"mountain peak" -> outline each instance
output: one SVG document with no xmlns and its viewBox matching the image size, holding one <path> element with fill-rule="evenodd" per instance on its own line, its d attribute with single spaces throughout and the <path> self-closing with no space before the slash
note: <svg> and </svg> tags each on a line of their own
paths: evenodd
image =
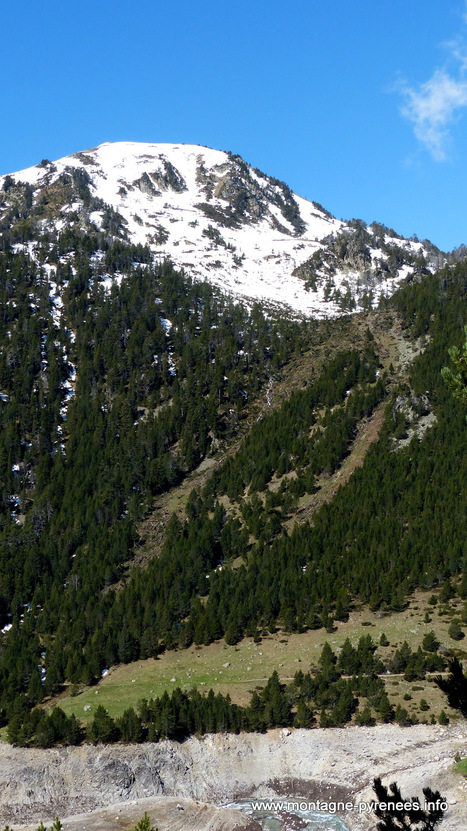
<svg viewBox="0 0 467 831">
<path fill-rule="evenodd" d="M 332 316 L 375 304 L 382 294 L 391 294 L 403 278 L 427 266 L 432 252 L 418 242 L 403 239 L 382 225 L 339 221 L 319 205 L 296 195 L 286 184 L 250 166 L 238 155 L 197 145 L 124 142 L 106 143 L 52 162 L 46 161 L 12 175 L 14 181 L 32 188 L 30 214 L 48 233 L 57 233 L 69 224 L 112 234 L 132 242 L 149 246 L 159 260 L 168 258 L 195 278 L 210 282 L 227 293 L 250 302 L 256 301 L 307 316 Z M 13 195 L 10 176 L 0 178 L 4 198 L 0 206 L 0 222 L 7 228 Z"/>
</svg>

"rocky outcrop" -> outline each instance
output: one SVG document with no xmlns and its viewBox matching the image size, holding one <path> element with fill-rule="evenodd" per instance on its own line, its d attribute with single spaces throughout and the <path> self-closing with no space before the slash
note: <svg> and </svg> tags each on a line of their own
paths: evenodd
<svg viewBox="0 0 467 831">
<path fill-rule="evenodd" d="M 192 738 L 181 744 L 166 741 L 156 744 L 69 747 L 46 750 L 19 749 L 4 745 L 0 750 L 0 822 L 25 823 L 105 809 L 117 804 L 134 802 L 139 811 L 139 801 L 156 798 L 185 799 L 221 805 L 246 796 L 261 798 L 301 796 L 306 799 L 345 800 L 358 804 L 372 799 L 372 779 L 380 775 L 386 784 L 396 780 L 404 793 L 421 795 L 423 786 L 439 789 L 449 800 L 449 831 L 463 831 L 467 800 L 466 781 L 452 772 L 455 754 L 467 755 L 467 724 L 452 727 L 426 726 L 403 728 L 394 725 L 326 730 L 275 730 L 265 734 L 207 736 L 201 739 Z M 371 815 L 360 815 L 356 809 L 347 814 L 345 821 L 352 830 L 373 828 Z"/>
<path fill-rule="evenodd" d="M 248 165 L 239 155 L 193 145 L 111 142 L 52 162 L 45 160 L 35 167 L 0 177 L 0 227 L 6 241 L 27 246 L 29 257 L 37 247 L 41 258 L 45 255 L 39 241 L 45 230 L 50 242 L 57 242 L 64 229 L 101 235 L 108 243 L 115 239 L 149 247 L 157 259 L 169 259 L 196 280 L 207 280 L 226 294 L 249 303 L 259 301 L 269 309 L 284 309 L 296 316 L 334 316 L 375 306 L 381 296 L 390 296 L 403 279 L 418 279 L 446 262 L 446 257 L 427 241 L 405 240 L 378 222 L 368 226 L 362 220 L 340 221 L 318 204 L 294 194 L 287 184 Z M 205 233 L 212 225 L 227 243 L 213 254 Z M 54 257 L 47 264 L 49 278 L 56 266 Z"/>
</svg>

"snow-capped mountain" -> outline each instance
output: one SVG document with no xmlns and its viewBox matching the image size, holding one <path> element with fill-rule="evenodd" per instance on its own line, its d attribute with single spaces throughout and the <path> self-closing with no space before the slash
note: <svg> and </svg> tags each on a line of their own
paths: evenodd
<svg viewBox="0 0 467 831">
<path fill-rule="evenodd" d="M 150 247 L 158 259 L 168 258 L 196 279 L 204 280 L 237 297 L 283 308 L 304 315 L 334 315 L 371 306 L 384 294 L 391 294 L 403 278 L 443 263 L 440 251 L 416 241 L 402 239 L 384 226 L 375 223 L 367 228 L 362 221 L 340 222 L 319 205 L 294 194 L 287 185 L 249 166 L 238 156 L 200 146 L 122 142 L 106 144 L 51 162 L 44 160 L 40 165 L 0 178 L 0 227 L 4 230 L 28 221 L 51 237 L 70 226 L 101 232 Z"/>
</svg>

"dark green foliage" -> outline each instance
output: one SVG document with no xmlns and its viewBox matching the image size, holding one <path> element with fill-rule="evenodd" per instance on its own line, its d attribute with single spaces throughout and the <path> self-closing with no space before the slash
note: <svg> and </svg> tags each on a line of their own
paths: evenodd
<svg viewBox="0 0 467 831">
<path fill-rule="evenodd" d="M 383 693 L 380 698 L 378 703 L 375 708 L 380 718 L 383 723 L 387 723 L 393 721 L 395 716 L 394 710 L 391 705 L 388 697 L 386 693 Z"/>
<path fill-rule="evenodd" d="M 356 723 L 361 726 L 374 726 L 376 722 L 374 718 L 371 714 L 371 709 L 367 705 L 361 712 L 356 714 Z"/>
<path fill-rule="evenodd" d="M 99 704 L 93 719 L 90 723 L 87 730 L 87 737 L 93 744 L 102 743 L 110 743 L 116 741 L 120 738 L 120 731 L 115 722 L 109 715 L 103 706 Z"/>
<path fill-rule="evenodd" d="M 380 659 L 374 654 L 376 650 L 376 644 L 373 643 L 370 635 L 361 636 L 356 650 L 353 648 L 348 638 L 344 643 L 337 664 L 338 668 L 346 675 L 371 674 L 378 674 L 384 671 L 384 665 Z"/>
<path fill-rule="evenodd" d="M 122 741 L 132 743 L 137 743 L 143 741 L 143 726 L 141 720 L 132 708 L 128 708 L 123 714 L 121 718 L 117 719 L 117 728 Z"/>
<path fill-rule="evenodd" d="M 397 704 L 394 717 L 397 724 L 401 726 L 408 726 L 417 723 L 417 719 L 412 716 L 408 713 L 407 709 L 403 707 L 399 704 Z"/>
<path fill-rule="evenodd" d="M 449 675 L 446 679 L 438 675 L 434 680 L 437 685 L 447 696 L 448 701 L 451 707 L 459 710 L 463 715 L 467 717 L 467 675 L 464 674 L 462 665 L 458 659 L 455 658 L 449 662 Z"/>
<path fill-rule="evenodd" d="M 158 831 L 158 829 L 153 827 L 146 811 L 144 815 L 135 826 L 134 831 Z"/>
<path fill-rule="evenodd" d="M 378 801 L 373 811 L 379 820 L 377 827 L 378 831 L 416 831 L 432 831 L 443 818 L 445 801 L 438 791 L 434 792 L 429 787 L 422 789 L 425 799 L 423 805 L 417 797 L 406 798 L 402 797 L 400 789 L 395 781 L 387 788 L 383 785 L 380 778 L 375 778 L 374 783 L 374 790 Z"/>
<path fill-rule="evenodd" d="M 439 598 L 442 603 L 446 603 L 455 596 L 456 592 L 450 580 L 448 578 L 443 584 L 441 589 Z"/>
<path fill-rule="evenodd" d="M 274 671 L 266 686 L 262 691 L 260 696 L 263 708 L 263 722 L 265 727 L 280 726 L 286 726 L 290 724 L 292 719 L 290 707 L 284 694 L 284 687 L 280 684 L 277 671 Z"/>
<path fill-rule="evenodd" d="M 448 630 L 448 634 L 450 638 L 457 641 L 462 639 L 465 637 L 459 619 L 453 618 L 449 626 Z"/>
<path fill-rule="evenodd" d="M 103 706 L 98 706 L 86 732 L 86 740 L 95 743 L 158 741 L 167 738 L 181 741 L 189 735 L 220 732 L 261 731 L 271 728 L 290 726 L 309 728 L 316 724 L 315 711 L 320 710 L 320 726 L 343 726 L 351 721 L 360 700 L 366 699 L 366 706 L 356 716 L 356 723 L 370 725 L 375 723 L 371 707 L 382 721 L 393 720 L 394 714 L 384 691 L 384 682 L 373 672 L 375 665 L 371 649 L 366 654 L 371 656 L 368 674 L 362 671 L 346 679 L 337 668 L 336 656 L 326 642 L 319 660 L 319 668 L 314 674 L 298 671 L 289 686 L 281 683 L 275 670 L 265 686 L 253 692 L 249 706 L 243 707 L 233 704 L 228 695 L 216 694 L 211 690 L 203 696 L 196 688 L 188 692 L 176 688 L 170 696 L 166 691 L 160 698 L 140 701 L 136 711 L 129 707 L 120 718 L 113 719 Z M 11 719 L 8 726 L 8 740 L 15 745 L 48 747 L 58 744 L 77 744 L 84 738 L 74 715 L 69 718 L 57 707 L 49 714 L 37 707 L 30 713 L 23 706 Z M 400 723 L 407 723 L 405 712 L 395 714 Z M 364 652 L 360 643 L 358 652 Z M 365 651 L 370 645 L 365 642 Z"/>
<path fill-rule="evenodd" d="M 50 747 L 58 744 L 69 745 L 78 745 L 82 739 L 82 731 L 78 721 L 74 715 L 68 717 L 61 708 L 55 707 L 52 711 L 47 711 L 37 708 L 31 711 L 17 709 L 8 724 L 8 742 L 20 746 Z"/>
<path fill-rule="evenodd" d="M 461 350 L 456 346 L 451 347 L 448 351 L 455 368 L 455 373 L 448 367 L 442 367 L 442 374 L 443 378 L 450 388 L 455 397 L 467 403 L 467 324 L 464 328 L 465 340 Z"/>
<path fill-rule="evenodd" d="M 349 597 L 358 596 L 373 607 L 403 608 L 404 594 L 419 585 L 427 587 L 441 581 L 450 586 L 447 572 L 454 574 L 463 567 L 462 553 L 465 519 L 459 498 L 466 473 L 458 413 L 447 398 L 439 377 L 443 345 L 450 336 L 452 318 L 464 292 L 465 274 L 459 268 L 444 294 L 444 318 L 438 314 L 439 294 L 435 278 L 427 283 L 428 314 L 417 321 L 427 326 L 432 316 L 432 343 L 414 366 L 412 381 L 417 393 L 434 388 L 439 404 L 438 426 L 428 432 L 422 442 L 412 442 L 408 449 L 393 452 L 391 441 L 391 416 L 389 412 L 381 441 L 370 449 L 363 467 L 355 472 L 349 484 L 315 515 L 313 528 L 297 527 L 290 536 L 280 533 L 277 521 L 289 510 L 290 500 L 314 488 L 313 459 L 321 459 L 315 470 L 332 469 L 337 462 L 326 462 L 328 452 L 333 454 L 333 424 L 345 424 L 337 410 L 323 419 L 324 435 L 315 429 L 313 441 L 308 440 L 315 403 L 331 395 L 335 406 L 352 380 L 346 373 L 357 359 L 348 353 L 337 357 L 319 379 L 257 425 L 234 458 L 216 472 L 207 487 L 205 500 L 224 492 L 234 501 L 238 499 L 245 527 L 257 541 L 249 551 L 246 566 L 234 574 L 228 570 L 211 575 L 207 608 L 196 615 L 216 614 L 224 630 L 235 620 L 236 632 L 229 631 L 229 639 L 237 639 L 250 615 L 259 626 L 280 620 L 291 632 L 305 626 L 330 625 L 333 603 L 336 616 L 344 616 Z M 417 653 L 405 667 L 410 678 L 438 668 L 438 658 Z M 282 474 L 291 469 L 299 470 L 296 479 L 284 480 L 278 491 L 261 497 L 254 492 L 266 488 L 272 476 Z M 434 531 L 433 516 L 446 531 L 449 549 Z M 329 378 L 344 371 L 345 385 L 329 384 Z M 228 598 L 232 619 L 227 622 L 221 598 Z M 404 290 L 396 301 L 402 306 L 410 294 Z M 344 442 L 335 459 L 341 458 L 348 445 Z M 353 398 L 354 393 L 348 397 L 345 418 Z"/>
<path fill-rule="evenodd" d="M 324 626 L 330 632 L 336 619 L 345 620 L 355 599 L 376 608 L 401 609 L 408 591 L 442 585 L 446 600 L 455 593 L 456 578 L 465 571 L 464 543 L 467 529 L 462 493 L 467 473 L 463 411 L 442 382 L 440 372 L 448 346 L 462 333 L 458 320 L 466 301 L 467 268 L 461 264 L 402 289 L 393 300 L 407 329 L 431 339 L 411 369 L 410 388 L 416 397 L 428 395 L 438 423 L 403 449 L 392 441 L 399 425 L 390 404 L 381 434 L 347 484 L 306 523 L 284 530 L 301 496 L 316 491 L 318 477 L 335 472 L 347 455 L 361 423 L 389 393 L 377 375 L 376 341 L 366 336 L 363 349 L 333 354 L 318 376 L 256 422 L 236 451 L 188 501 L 186 518 L 168 521 L 161 551 L 144 569 L 130 567 L 138 541 L 137 524 L 150 510 L 153 498 L 178 483 L 226 438 L 232 441 L 265 381 L 308 343 L 308 326 L 267 320 L 257 306 L 249 313 L 216 296 L 210 287 L 193 283 L 166 263 L 154 266 L 148 248 L 128 245 L 112 211 L 106 217 L 118 238 L 72 228 L 59 235 L 39 238 L 37 261 L 10 246 L 36 231 L 37 216 L 27 187 L 8 182 L 4 197 L 12 205 L 0 252 L 0 622 L 13 624 L 0 645 L 0 706 L 6 713 L 13 742 L 51 742 L 50 724 L 25 719 L 27 710 L 60 690 L 65 680 L 75 685 L 94 682 L 108 665 L 156 655 L 163 649 L 226 638 L 232 643 L 261 629 L 295 631 Z M 312 708 L 324 713 L 325 723 L 345 723 L 354 711 L 365 681 L 380 670 L 372 643 L 364 640 L 357 646 L 347 645 L 335 663 L 321 667 L 315 691 L 296 712 L 287 711 L 276 688 L 274 704 L 256 700 L 251 716 L 262 729 L 271 719 L 309 721 Z M 399 650 L 394 658 L 409 679 L 443 668 L 442 659 L 433 650 Z M 148 728 L 128 713 L 114 731 L 103 716 L 94 724 L 93 742 L 109 730 L 132 741 Z M 52 269 L 64 303 L 59 324 L 55 315 L 42 262 Z M 386 720 L 394 715 L 381 690 L 372 690 L 371 711 Z M 88 200 L 87 181 L 65 171 L 67 188 Z M 102 279 L 110 274 L 125 277 L 104 292 Z"/>
<path fill-rule="evenodd" d="M 422 643 L 422 646 L 425 651 L 432 652 L 436 652 L 440 644 L 432 630 L 424 635 Z"/>
<path fill-rule="evenodd" d="M 299 467 L 303 471 L 299 479 L 306 491 L 314 492 L 314 476 L 323 470 L 333 472 L 342 458 L 346 455 L 358 421 L 364 415 L 369 415 L 385 393 L 381 381 L 374 384 L 377 361 L 374 352 L 370 351 L 362 357 L 356 352 L 342 352 L 330 361 L 318 379 L 303 391 L 295 392 L 284 405 L 254 425 L 236 456 L 216 472 L 210 483 L 210 489 L 219 494 L 226 493 L 232 499 L 238 499 L 249 485 L 251 492 L 263 490 L 276 470 L 282 474 Z M 362 389 L 356 389 L 349 400 L 345 409 L 332 413 L 329 409 L 322 421 L 322 428 L 310 436 L 310 430 L 316 422 L 315 411 L 320 405 L 330 408 L 345 401 L 347 391 L 359 383 L 363 384 Z"/>
<path fill-rule="evenodd" d="M 426 653 L 419 647 L 416 652 L 412 650 L 405 640 L 401 647 L 397 649 L 389 666 L 390 670 L 395 673 L 403 673 L 406 680 L 411 681 L 425 677 L 426 671 L 431 672 L 445 668 L 445 661 L 440 654 L 435 654 L 430 650 Z M 429 644 L 431 647 L 432 643 L 430 638 Z"/>
<path fill-rule="evenodd" d="M 0 257 L 0 424 L 0 624 L 14 620 L 0 658 L 3 703 L 9 707 L 16 694 L 26 693 L 31 705 L 58 691 L 64 679 L 88 684 L 110 663 L 158 653 L 160 644 L 205 581 L 205 573 L 218 561 L 220 549 L 206 551 L 207 537 L 201 533 L 192 561 L 181 568 L 182 586 L 175 609 L 161 595 L 159 611 L 147 607 L 154 600 L 153 586 L 147 585 L 146 607 L 154 626 L 136 618 L 133 600 L 115 626 L 115 595 L 100 593 L 120 580 L 136 539 L 135 521 L 142 516 L 153 494 L 166 490 L 204 457 L 213 441 L 230 434 L 250 395 L 253 399 L 268 372 L 285 360 L 301 330 L 295 324 L 272 324 L 256 308 L 252 315 L 215 297 L 209 286 L 193 285 L 167 263 L 152 269 L 148 249 L 67 231 L 57 239 L 51 253 L 44 244 L 44 256 L 57 257 L 56 282 L 63 287 L 64 305 L 60 327 L 54 325 L 48 286 L 37 264 L 6 249 Z M 108 269 L 126 273 L 125 279 L 105 294 L 100 279 Z M 170 575 L 181 574 L 168 555 L 160 567 L 171 597 L 176 597 Z M 212 539 L 215 547 L 223 524 L 216 520 Z M 214 621 L 209 637 L 222 635 Z M 241 541 L 234 536 L 230 544 L 232 552 Z M 46 670 L 45 681 L 39 673 L 38 663 Z"/>
</svg>

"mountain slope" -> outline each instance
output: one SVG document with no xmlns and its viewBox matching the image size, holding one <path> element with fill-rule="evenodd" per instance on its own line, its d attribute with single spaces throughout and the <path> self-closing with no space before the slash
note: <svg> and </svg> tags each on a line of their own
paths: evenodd
<svg viewBox="0 0 467 831">
<path fill-rule="evenodd" d="M 198 148 L 162 148 L 107 145 L 97 150 L 2 179 L 0 266 L 0 718 L 9 720 L 13 740 L 31 742 L 28 709 L 61 691 L 64 683 L 92 684 L 112 665 L 157 655 L 163 650 L 224 639 L 231 645 L 245 634 L 260 638 L 263 631 L 333 628 L 333 620 L 345 620 L 356 601 L 384 611 L 400 609 L 409 591 L 442 585 L 467 597 L 463 543 L 465 539 L 463 417 L 444 386 L 439 371 L 455 338 L 466 297 L 467 269 L 464 263 L 431 276 L 419 243 L 396 240 L 381 226 L 338 222 L 314 205 L 315 221 L 286 186 L 254 171 L 238 158 Z M 299 285 L 319 314 L 344 312 L 373 302 L 368 288 L 394 287 L 410 269 L 415 276 L 385 304 L 407 338 L 427 350 L 410 369 L 393 354 L 382 312 L 313 322 L 271 314 L 271 301 L 279 302 L 268 280 L 267 246 L 273 237 L 288 245 L 304 245 L 301 261 L 283 286 Z M 201 278 L 207 250 L 234 263 L 229 234 L 252 242 L 254 252 L 244 267 L 262 268 L 268 304 L 236 304 Z M 176 269 L 164 255 L 183 248 L 177 227 L 194 233 L 193 273 Z M 153 537 L 145 532 L 161 507 L 168 509 L 182 487 L 184 510 L 162 524 Z M 336 284 L 353 273 L 347 299 L 336 300 Z M 210 271 L 226 289 L 222 262 Z M 204 462 L 206 477 L 187 483 Z M 337 721 L 351 714 L 348 700 Z M 374 434 L 359 442 L 370 423 Z M 175 221 L 186 210 L 193 219 Z"/>
<path fill-rule="evenodd" d="M 147 246 L 162 260 L 167 257 L 196 279 L 204 279 L 234 296 L 278 306 L 306 316 L 330 316 L 371 306 L 383 295 L 391 294 L 403 278 L 444 262 L 441 253 L 428 244 L 399 238 L 394 231 L 375 223 L 367 228 L 361 221 L 340 222 L 319 205 L 294 194 L 287 185 L 246 164 L 239 156 L 199 146 L 121 142 L 107 144 L 52 162 L 45 160 L 37 166 L 0 179 L 0 226 L 4 232 L 29 224 L 24 241 L 46 231 L 50 237 L 70 227 L 99 232 Z"/>
</svg>

